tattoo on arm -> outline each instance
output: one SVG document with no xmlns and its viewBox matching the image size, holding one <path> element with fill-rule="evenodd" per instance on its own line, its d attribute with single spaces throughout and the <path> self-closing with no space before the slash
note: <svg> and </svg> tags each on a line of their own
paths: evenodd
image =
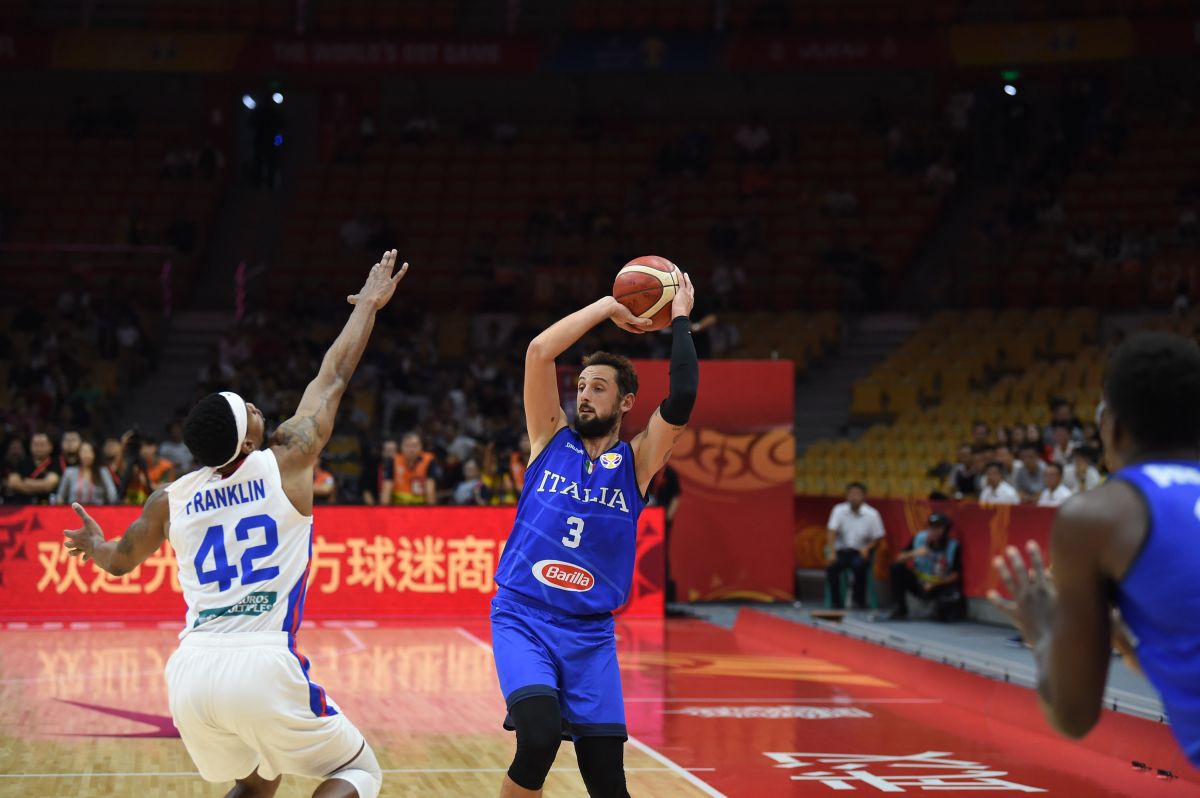
<svg viewBox="0 0 1200 798">
<path fill-rule="evenodd" d="M 304 454 L 310 456 L 316 453 L 321 447 L 316 418 L 311 416 L 292 418 L 279 427 L 273 437 L 276 443 L 287 448 L 296 448 Z"/>
</svg>

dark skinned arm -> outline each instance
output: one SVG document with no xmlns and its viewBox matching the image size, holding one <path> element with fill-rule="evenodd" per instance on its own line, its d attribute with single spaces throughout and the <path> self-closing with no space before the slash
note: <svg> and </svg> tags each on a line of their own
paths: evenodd
<svg viewBox="0 0 1200 798">
<path fill-rule="evenodd" d="M 159 548 L 166 539 L 169 520 L 169 504 L 165 489 L 159 489 L 152 494 L 145 503 L 142 513 L 128 528 L 120 539 L 106 540 L 102 529 L 79 503 L 72 504 L 72 508 L 81 518 L 83 525 L 79 530 L 64 530 L 67 549 L 71 556 L 82 556 L 83 561 L 92 560 L 97 567 L 115 576 L 123 576 L 139 566 Z"/>
</svg>

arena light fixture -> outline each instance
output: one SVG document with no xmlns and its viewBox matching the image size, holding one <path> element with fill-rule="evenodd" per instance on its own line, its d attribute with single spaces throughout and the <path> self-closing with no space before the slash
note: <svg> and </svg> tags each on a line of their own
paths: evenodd
<svg viewBox="0 0 1200 798">
<path fill-rule="evenodd" d="M 250 110 L 254 110 L 256 108 L 257 104 L 253 97 L 248 94 L 244 94 L 242 98 L 242 102 L 246 109 Z"/>
<path fill-rule="evenodd" d="M 1016 86 L 1010 83 L 1004 85 L 1003 89 L 1006 95 L 1011 96 L 1017 96 L 1017 90 Z"/>
<path fill-rule="evenodd" d="M 277 105 L 282 105 L 284 97 L 282 93 L 277 91 L 272 94 L 272 98 L 273 102 Z"/>
</svg>

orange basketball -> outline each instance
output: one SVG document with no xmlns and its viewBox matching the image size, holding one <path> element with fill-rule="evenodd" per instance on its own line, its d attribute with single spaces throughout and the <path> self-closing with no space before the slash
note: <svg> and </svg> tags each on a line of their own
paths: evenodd
<svg viewBox="0 0 1200 798">
<path fill-rule="evenodd" d="M 661 330 L 671 322 L 671 305 L 680 284 L 680 270 L 671 262 L 659 256 L 644 256 L 631 261 L 620 270 L 614 282 L 613 296 L 639 318 L 651 319 L 653 323 L 647 330 Z"/>
</svg>

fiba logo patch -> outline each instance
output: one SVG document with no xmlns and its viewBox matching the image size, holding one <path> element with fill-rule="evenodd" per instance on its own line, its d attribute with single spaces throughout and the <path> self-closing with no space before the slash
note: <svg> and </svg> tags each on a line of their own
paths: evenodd
<svg viewBox="0 0 1200 798">
<path fill-rule="evenodd" d="M 609 452 L 602 455 L 599 459 L 599 463 L 606 469 L 612 470 L 618 468 L 622 461 L 622 454 L 615 452 Z"/>
<path fill-rule="evenodd" d="M 563 590 L 578 592 L 586 592 L 594 586 L 594 577 L 589 571 L 579 566 L 560 561 L 548 560 L 543 560 L 534 564 L 532 568 L 533 574 L 538 581 L 548 586 Z"/>
</svg>

